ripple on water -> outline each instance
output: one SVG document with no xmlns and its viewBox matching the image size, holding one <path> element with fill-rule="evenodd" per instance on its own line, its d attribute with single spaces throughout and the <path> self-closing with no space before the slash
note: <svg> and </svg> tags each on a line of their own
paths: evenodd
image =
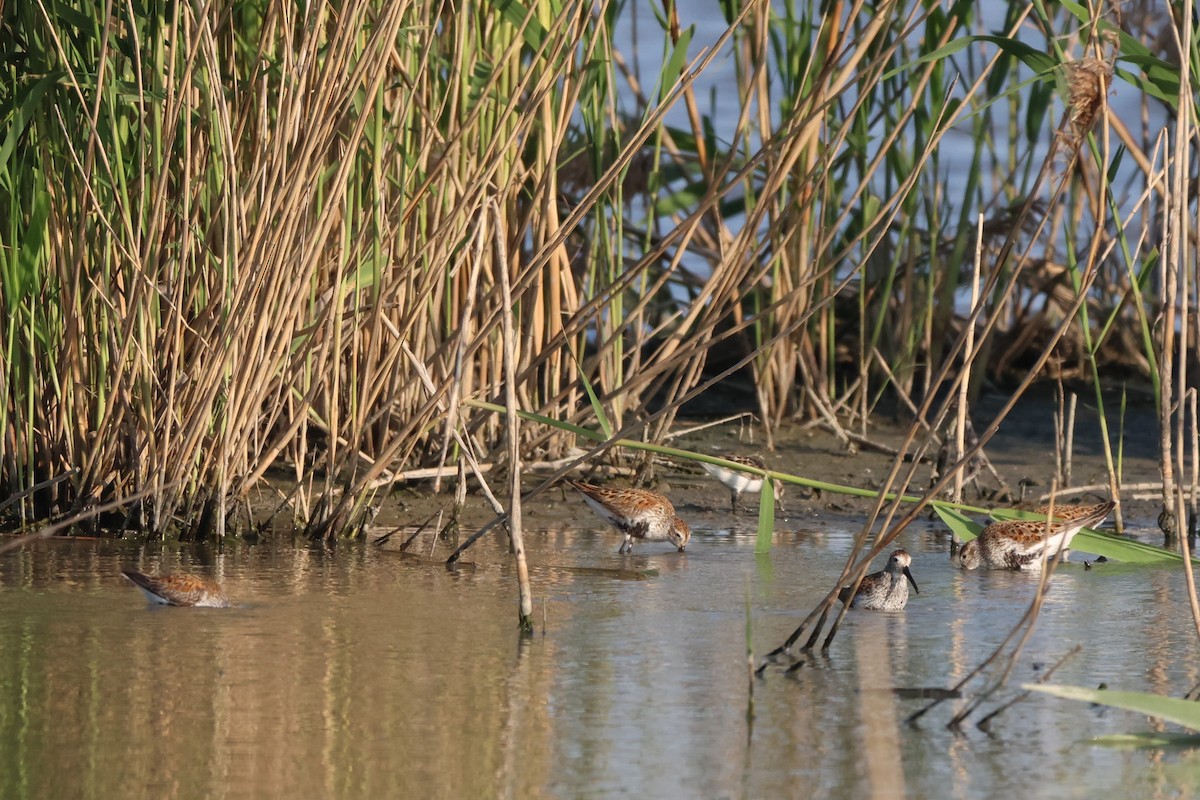
<svg viewBox="0 0 1200 800">
<path fill-rule="evenodd" d="M 901 792 L 911 797 L 1092 796 L 1113 786 L 1188 786 L 1191 755 L 1116 753 L 1080 743 L 1089 736 L 1148 728 L 1140 716 L 1037 697 L 1019 703 L 996 720 L 991 738 L 969 727 L 961 737 L 943 728 L 958 702 L 936 709 L 914 730 L 901 721 L 924 701 L 897 698 L 892 687 L 951 686 L 999 644 L 1026 609 L 1037 577 L 1005 573 L 964 573 L 950 567 L 943 537 L 916 530 L 901 538 L 921 588 L 903 613 L 851 611 L 827 654 L 810 654 L 791 677 L 774 668 L 754 684 L 753 724 L 748 714 L 747 603 L 756 658 L 779 644 L 832 586 L 855 532 L 828 522 L 780 529 L 769 557 L 755 556 L 752 519 L 719 533 L 699 529 L 685 554 L 644 542 L 629 558 L 614 554 L 620 538 L 603 529 L 528 532 L 537 634 L 523 643 L 516 634 L 514 573 L 501 540 L 487 541 L 469 555 L 476 567 L 458 573 L 370 548 L 233 547 L 199 564 L 188 549 L 151 550 L 112 542 L 47 542 L 0 563 L 0 692 L 0 797 L 103 794 L 366 796 L 836 796 Z M 1182 577 L 1168 570 L 1070 564 L 1052 581 L 1039 623 L 1015 666 L 1011 685 L 1033 679 L 1077 643 L 1083 650 L 1056 673 L 1058 682 L 1178 694 L 1200 681 L 1194 630 L 1182 594 Z M 221 580 L 236 606 L 229 610 L 151 609 L 118 575 L 122 567 L 199 572 Z"/>
</svg>

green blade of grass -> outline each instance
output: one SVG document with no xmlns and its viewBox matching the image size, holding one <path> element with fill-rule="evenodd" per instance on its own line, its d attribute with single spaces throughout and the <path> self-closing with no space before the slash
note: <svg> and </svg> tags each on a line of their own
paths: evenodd
<svg viewBox="0 0 1200 800">
<path fill-rule="evenodd" d="M 1021 688 L 1065 699 L 1098 704 L 1144 714 L 1200 731 L 1200 703 L 1177 698 L 1171 698 L 1149 693 L 1100 689 L 1089 689 L 1084 687 L 1061 685 L 1025 684 Z"/>
<path fill-rule="evenodd" d="M 1159 749 L 1167 747 L 1190 748 L 1200 747 L 1200 735 L 1166 732 L 1142 732 L 1140 733 L 1120 734 L 1096 737 L 1089 740 L 1093 744 L 1115 748 L 1132 749 Z"/>
<path fill-rule="evenodd" d="M 775 501 L 773 480 L 770 476 L 766 476 L 760 494 L 760 505 L 755 549 L 756 553 L 765 553 L 770 551 L 775 519 L 774 508 Z"/>
<path fill-rule="evenodd" d="M 611 424 L 595 391 L 584 370 L 581 362 L 569 346 L 568 351 L 575 363 L 577 372 L 588 396 L 591 406 L 606 440 L 613 436 Z M 576 429 L 572 432 L 580 433 L 581 429 Z"/>
</svg>

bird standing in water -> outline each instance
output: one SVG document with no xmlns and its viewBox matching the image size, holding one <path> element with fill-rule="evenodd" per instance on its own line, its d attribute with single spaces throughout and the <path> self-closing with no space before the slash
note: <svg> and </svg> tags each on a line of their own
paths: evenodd
<svg viewBox="0 0 1200 800">
<path fill-rule="evenodd" d="M 910 571 L 911 557 L 905 550 L 899 549 L 891 553 L 885 570 L 864 576 L 852 599 L 850 595 L 850 587 L 843 587 L 839 593 L 839 599 L 845 604 L 848 600 L 851 608 L 859 608 L 890 611 L 904 610 L 908 599 L 908 583 L 919 594 L 919 589 Z"/>
<path fill-rule="evenodd" d="M 689 541 L 691 533 L 687 524 L 675 514 L 674 507 L 666 497 L 648 490 L 602 487 L 579 481 L 569 481 L 570 485 L 578 491 L 587 503 L 597 514 L 611 523 L 626 536 L 618 552 L 622 554 L 631 552 L 634 539 L 644 539 L 650 541 L 670 541 L 681 553 Z"/>
<path fill-rule="evenodd" d="M 761 475 L 701 461 L 701 466 L 713 477 L 731 490 L 731 508 L 734 514 L 738 511 L 738 500 L 742 492 L 760 493 L 766 479 Z M 736 456 L 720 456 L 725 460 L 753 467 L 762 470 L 767 468 L 765 461 L 758 456 Z M 783 485 L 776 481 L 772 481 L 776 504 L 780 511 L 785 511 L 782 503 Z"/>
<path fill-rule="evenodd" d="M 1092 527 L 1103 521 L 1116 505 L 1111 501 L 1089 506 L 1072 506 L 1056 507 L 1054 519 L 1048 522 L 1037 520 L 1004 520 L 993 522 L 985 527 L 975 539 L 962 545 L 956 557 L 957 565 L 968 570 L 979 568 L 1040 571 L 1044 559 L 1051 559 L 1061 550 L 1068 550 L 1074 536 L 1084 527 Z M 1046 513 L 1039 508 L 1038 513 Z"/>
</svg>

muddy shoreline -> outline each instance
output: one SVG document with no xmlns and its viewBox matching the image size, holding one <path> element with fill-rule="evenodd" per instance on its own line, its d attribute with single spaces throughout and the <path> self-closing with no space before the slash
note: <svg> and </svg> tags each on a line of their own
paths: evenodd
<svg viewBox="0 0 1200 800">
<path fill-rule="evenodd" d="M 890 470 L 894 456 L 863 444 L 849 450 L 837 436 L 822 427 L 787 425 L 777 434 L 774 453 L 766 450 L 760 431 L 735 421 L 684 435 L 669 442 L 672 446 L 716 455 L 759 454 L 773 469 L 823 481 L 875 490 Z M 1038 501 L 1050 491 L 1054 477 L 1055 399 L 1053 387 L 1034 388 L 1011 412 L 985 449 L 991 464 L 1014 493 L 1026 486 L 1026 501 Z M 659 463 L 655 489 L 668 495 L 693 528 L 754 533 L 756 522 L 757 495 L 744 495 L 741 503 L 748 508 L 735 515 L 729 509 L 729 491 L 692 464 Z M 1124 422 L 1118 418 L 1121 400 L 1119 391 L 1104 396 L 1115 458 L 1118 452 L 1118 435 L 1122 435 L 1122 486 L 1159 482 L 1158 429 L 1153 399 L 1140 394 L 1127 396 Z M 1094 487 L 1108 484 L 1095 394 L 1080 392 L 1077 404 L 1071 488 L 1059 491 L 1063 501 L 1080 502 L 1106 498 L 1105 490 L 1078 491 L 1078 487 Z M 789 485 L 784 501 L 787 512 L 777 514 L 777 528 L 801 530 L 819 520 L 859 526 L 874 500 L 829 492 L 818 494 Z M 524 502 L 525 523 L 530 529 L 599 528 L 604 525 L 565 487 L 554 487 Z M 370 534 L 406 527 L 448 506 L 452 497 L 445 482 L 442 495 L 432 495 L 430 482 L 397 489 L 385 504 Z M 1125 491 L 1121 498 L 1126 534 L 1159 546 L 1163 539 L 1155 521 L 1162 506 L 1151 491 Z M 465 536 L 494 518 L 490 508 L 473 481 L 460 523 Z M 865 437 L 887 448 L 897 448 L 904 438 L 905 426 L 877 414 Z M 976 431 L 984 431 L 1008 397 L 991 393 L 980 398 L 971 411 Z M 919 465 L 910 493 L 920 494 L 929 484 L 932 464 Z M 964 502 L 989 507 L 1007 504 L 981 496 L 973 486 L 964 490 Z M 686 430 L 709 422 L 701 418 L 681 418 L 675 429 Z M 533 471 L 527 474 L 526 490 L 534 488 L 546 475 Z M 981 478 L 986 489 L 997 490 L 996 481 L 985 473 Z"/>
</svg>

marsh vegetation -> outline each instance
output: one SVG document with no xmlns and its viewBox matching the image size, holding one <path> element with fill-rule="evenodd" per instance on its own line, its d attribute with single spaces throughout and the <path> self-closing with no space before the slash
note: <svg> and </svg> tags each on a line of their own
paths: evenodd
<svg viewBox="0 0 1200 800">
<path fill-rule="evenodd" d="M 452 532 L 468 490 L 484 498 L 490 521 L 465 518 L 457 548 L 437 556 L 461 573 L 406 562 L 399 592 L 387 546 L 349 545 L 365 565 L 340 560 L 337 586 L 393 592 L 405 608 L 457 609 L 492 641 L 486 676 L 501 674 L 498 602 L 479 612 L 461 585 L 506 594 L 511 543 L 525 631 L 534 629 L 530 580 L 597 593 L 672 572 L 631 604 L 552 602 L 551 632 L 631 647 L 617 659 L 666 670 L 642 637 L 667 629 L 687 662 L 672 725 L 712 699 L 689 691 L 714 676 L 746 731 L 746 786 L 790 786 L 788 771 L 753 778 L 755 691 L 769 693 L 759 737 L 792 728 L 793 686 L 760 680 L 703 661 L 722 644 L 683 634 L 691 625 L 742 635 L 741 589 L 753 585 L 775 612 L 745 604 L 745 645 L 753 671 L 771 618 L 816 603 L 775 654 L 795 659 L 772 672 L 807 670 L 803 698 L 866 697 L 855 721 L 897 716 L 865 688 L 980 679 L 956 726 L 1020 671 L 1023 647 L 1067 663 L 1075 651 L 1053 652 L 1054 639 L 1113 622 L 1128 658 L 1158 647 L 1177 674 L 1136 687 L 1161 693 L 1194 676 L 1194 641 L 1179 642 L 1184 595 L 1200 628 L 1187 539 L 1200 497 L 1200 428 L 1197 424 L 1196 96 L 1191 69 L 1200 64 L 1192 3 L 732 0 L 709 4 L 605 0 L 258 2 L 103 4 L 33 0 L 0 6 L 0 525 L 0 554 L 57 531 L 103 533 L 92 569 L 114 574 L 163 540 L 218 542 L 219 561 L 272 528 L 331 543 L 359 535 L 398 486 L 454 496 L 437 527 Z M 851 531 L 795 528 L 778 558 L 804 581 L 774 582 L 770 558 L 721 571 L 742 545 L 713 524 L 700 535 L 713 557 L 649 555 L 654 570 L 555 563 L 544 550 L 525 562 L 521 506 L 586 467 L 650 485 L 666 459 L 728 469 L 732 462 L 679 443 L 696 416 L 749 419 L 766 454 L 800 426 L 823 429 L 844 451 L 879 447 L 877 422 L 893 425 L 886 466 L 867 482 L 758 466 L 757 556 L 779 542 L 775 489 L 792 485 L 871 498 Z M 1014 499 L 1005 485 L 967 505 L 966 485 L 1015 405 L 1035 383 L 1053 386 L 1050 499 L 1071 486 L 1077 405 L 1095 418 L 1103 478 L 1092 492 L 1122 505 L 1127 394 L 1153 397 L 1159 480 L 1147 482 L 1167 542 L 1182 553 L 1080 533 L 1094 552 L 1186 567 L 1142 577 L 1114 568 L 1111 592 L 1070 571 L 1064 583 L 1098 612 L 1050 618 L 1050 634 L 1033 633 L 1050 580 L 991 575 L 983 585 L 918 563 L 979 526 L 963 515 Z M 856 584 L 933 503 L 943 523 L 907 542 L 923 594 L 957 601 L 880 623 L 838 615 L 837 591 Z M 322 655 L 303 684 L 323 683 L 326 719 L 358 675 L 431 635 L 431 625 L 391 628 L 380 607 L 355 601 L 328 618 L 363 615 L 367 656 L 327 669 L 342 650 L 332 623 L 287 648 Z M 52 689 L 55 640 L 20 627 L 45 611 L 27 591 L 7 635 L 17 695 Z M 35 589 L 57 578 L 49 542 L 7 559 L 4 584 Z M 481 683 L 506 732 L 526 710 L 518 698 L 532 640 L 525 637 L 513 686 Z M 853 670 L 823 670 L 818 657 L 841 625 L 860 627 Z M 254 609 L 206 633 L 275 665 L 235 633 L 264 634 Z M 1149 582 L 1153 609 L 1179 612 L 1141 627 L 1104 598 L 1137 598 Z M 968 637 L 996 607 L 1023 613 L 1003 642 Z M 505 525 L 509 536 L 483 540 L 495 572 L 462 579 L 466 549 Z M 922 741 L 892 736 L 874 764 L 927 755 Z M 40 735 L 4 726 L 16 776 Z M 315 602 L 286 605 L 275 586 L 261 618 L 300 619 Z M 286 586 L 332 550 L 297 547 Z M 404 544 L 436 533 L 382 511 Z M 615 742 L 625 722 L 620 693 L 603 686 Z M 594 631 L 632 608 L 649 616 L 606 637 Z M 162 616 L 183 645 L 209 649 L 179 617 Z M 1063 672 L 1081 683 L 1114 664 L 1101 659 Z M 225 730 L 245 704 L 216 705 L 212 730 Z M 232 574 L 247 584 L 266 551 L 253 549 Z M 47 714 L 46 738 L 60 752 L 77 752 Z M 85 727 L 92 742 L 118 741 L 94 714 Z M 430 678 L 411 655 L 388 675 Z M 286 728 L 287 701 L 254 722 Z M 804 752 L 799 732 L 768 753 Z M 161 639 L 132 631 L 133 655 Z M 557 531 L 586 558 L 594 543 Z M 111 614 L 102 641 L 130 627 Z M 1006 397 L 983 417 L 983 390 Z M 86 677 L 104 660 L 95 653 L 77 663 Z M 71 635 L 82 614 L 53 614 Z M 1156 708 L 1152 699 L 1120 697 L 1127 708 Z M 1008 777 L 1006 757 L 978 762 Z M 558 676 L 560 654 L 534 666 Z M 656 775 L 677 753 L 645 761 Z M 851 760 L 823 777 L 858 774 Z M 470 660 L 451 647 L 446 670 Z M 215 674 L 205 704 L 227 684 Z M 848 754 L 860 740 L 842 723 Z M 494 756 L 491 725 L 479 751 Z M 1023 761 L 1037 775 L 1042 751 Z"/>
<path fill-rule="evenodd" d="M 743 387 L 768 439 L 788 420 L 820 420 L 851 442 L 881 410 L 919 421 L 912 450 L 942 435 L 951 401 L 987 381 L 1022 390 L 1031 380 L 1076 379 L 1096 387 L 1128 379 L 1151 386 L 1163 408 L 1164 463 L 1182 479 L 1195 314 L 1190 204 L 1194 42 L 1172 6 L 1013 3 L 980 19 L 975 3 L 720 3 L 719 36 L 702 44 L 682 7 L 589 2 L 308 4 L 229 2 L 203 6 L 9 3 L 2 15 L 4 141 L 0 154 L 0 273 L 5 333 L 0 378 L 1 479 L 10 527 L 89 512 L 116 500 L 121 508 L 87 524 L 193 538 L 219 535 L 282 512 L 319 537 L 350 532 L 376 495 L 414 477 L 449 476 L 463 459 L 503 468 L 509 458 L 503 416 L 472 403 L 491 402 L 606 433 L 591 453 L 618 437 L 663 443 L 685 401 L 723 387 Z M 524 423 L 517 434 L 523 458 L 550 462 L 581 453 L 571 430 Z M 636 46 L 616 33 L 624 14 L 638 15 Z M 696 89 L 715 69 L 724 70 L 720 91 Z M 500 332 L 505 318 L 516 333 L 509 353 Z M 1177 508 L 1170 472 L 1163 494 Z"/>
</svg>

